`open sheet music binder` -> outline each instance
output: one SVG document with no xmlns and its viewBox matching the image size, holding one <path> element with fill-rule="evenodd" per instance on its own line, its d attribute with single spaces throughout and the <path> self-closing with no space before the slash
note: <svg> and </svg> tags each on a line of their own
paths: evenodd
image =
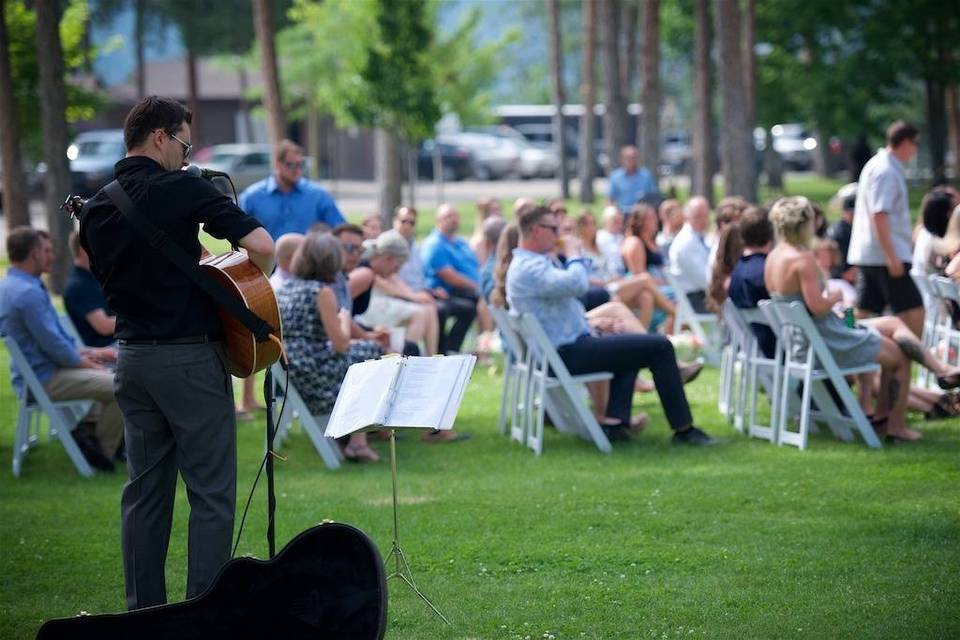
<svg viewBox="0 0 960 640">
<path fill-rule="evenodd" d="M 336 438 L 367 428 L 415 428 L 448 429 L 452 427 L 476 360 L 472 354 L 440 357 L 390 357 L 358 363 L 350 366 L 343 382 L 326 429 L 326 436 Z"/>
</svg>

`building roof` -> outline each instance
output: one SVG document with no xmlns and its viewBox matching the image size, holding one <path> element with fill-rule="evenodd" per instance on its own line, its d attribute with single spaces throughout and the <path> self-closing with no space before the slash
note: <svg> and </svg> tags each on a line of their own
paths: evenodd
<svg viewBox="0 0 960 640">
<path fill-rule="evenodd" d="M 262 85 L 259 70 L 245 69 L 246 77 L 246 88 L 242 90 L 240 71 L 228 69 L 213 58 L 197 58 L 198 73 L 197 78 L 198 98 L 202 100 L 238 100 L 242 98 L 244 91 Z M 146 80 L 146 94 L 167 96 L 183 101 L 188 98 L 186 58 L 147 62 L 145 70 Z M 127 80 L 108 88 L 108 94 L 113 102 L 133 104 L 138 101 L 135 70 Z"/>
</svg>

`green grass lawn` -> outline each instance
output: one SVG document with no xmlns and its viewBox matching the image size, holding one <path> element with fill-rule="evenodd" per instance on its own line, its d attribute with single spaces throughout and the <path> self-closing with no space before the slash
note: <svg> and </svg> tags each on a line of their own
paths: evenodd
<svg viewBox="0 0 960 640">
<path fill-rule="evenodd" d="M 423 445 L 409 432 L 398 445 L 401 540 L 419 585 L 454 623 L 448 629 L 401 583 L 390 584 L 389 638 L 948 638 L 960 636 L 960 490 L 958 484 L 960 425 L 945 421 L 924 424 L 924 441 L 877 451 L 815 435 L 806 453 L 744 438 L 721 420 L 715 406 L 719 376 L 709 370 L 687 388 L 698 423 L 725 442 L 707 450 L 671 447 L 669 433 L 654 395 L 637 396 L 637 406 L 651 414 L 653 423 L 638 441 L 616 445 L 613 455 L 602 455 L 585 442 L 547 430 L 544 456 L 537 458 L 496 431 L 501 378 L 481 368 L 475 372 L 456 427 L 473 434 L 471 441 L 449 445 Z M 0 638 L 32 638 L 43 619 L 78 613 L 122 610 L 124 600 L 119 544 L 119 497 L 124 478 L 120 473 L 84 479 L 76 474 L 59 444 L 45 442 L 28 456 L 21 479 L 0 471 Z M 366 531 L 386 554 L 391 540 L 390 475 L 388 464 L 352 465 L 328 472 L 299 428 L 281 451 L 289 458 L 277 467 L 277 535 L 280 545 L 324 518 L 350 523 Z M 169 597 L 182 599 L 185 586 L 186 497 L 179 491 L 167 573 Z M 243 504 L 262 455 L 262 424 L 239 424 L 239 508 Z M 257 490 L 240 546 L 240 553 L 266 557 L 263 483 Z M 15 402 L 5 374 L 0 377 L 0 461 L 10 461 Z M 374 445 L 386 456 L 386 443 Z"/>
</svg>

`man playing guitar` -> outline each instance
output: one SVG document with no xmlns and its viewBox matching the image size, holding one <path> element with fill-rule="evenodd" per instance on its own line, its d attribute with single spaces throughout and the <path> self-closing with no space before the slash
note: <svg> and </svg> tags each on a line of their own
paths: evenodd
<svg viewBox="0 0 960 640">
<path fill-rule="evenodd" d="M 236 496 L 236 446 L 234 401 L 220 322 L 214 302 L 139 233 L 102 189 L 83 208 L 79 240 L 91 258 L 91 269 L 103 287 L 109 307 L 117 314 L 116 336 L 120 346 L 115 391 L 124 419 L 129 478 L 122 493 L 121 513 L 122 550 L 128 609 L 166 603 L 165 570 L 178 470 L 186 485 L 191 509 L 189 524 L 187 598 L 205 591 L 230 555 Z M 189 254 L 200 260 L 199 224 L 212 236 L 246 249 L 249 258 L 268 274 L 272 266 L 273 242 L 266 231 L 205 179 L 182 172 L 191 150 L 191 112 L 175 100 L 153 96 L 143 99 L 128 113 L 123 130 L 128 155 L 115 166 L 116 177 L 140 214 Z"/>
</svg>

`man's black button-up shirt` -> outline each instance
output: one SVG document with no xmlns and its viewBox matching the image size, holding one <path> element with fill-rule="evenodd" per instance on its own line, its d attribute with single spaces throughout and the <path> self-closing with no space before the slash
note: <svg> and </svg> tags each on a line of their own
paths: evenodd
<svg viewBox="0 0 960 640">
<path fill-rule="evenodd" d="M 90 256 L 92 270 L 102 286 L 109 306 L 117 315 L 116 339 L 167 339 L 206 335 L 217 337 L 221 335 L 220 323 L 213 301 L 170 261 L 147 243 L 102 190 L 86 203 L 81 218 L 80 241 Z M 229 240 L 233 244 L 262 224 L 246 214 L 207 180 L 181 171 L 166 171 L 155 161 L 142 155 L 123 159 L 115 165 L 115 175 L 143 217 L 168 234 L 171 240 L 199 261 L 201 250 L 198 234 L 200 224 L 212 237 Z"/>
</svg>

